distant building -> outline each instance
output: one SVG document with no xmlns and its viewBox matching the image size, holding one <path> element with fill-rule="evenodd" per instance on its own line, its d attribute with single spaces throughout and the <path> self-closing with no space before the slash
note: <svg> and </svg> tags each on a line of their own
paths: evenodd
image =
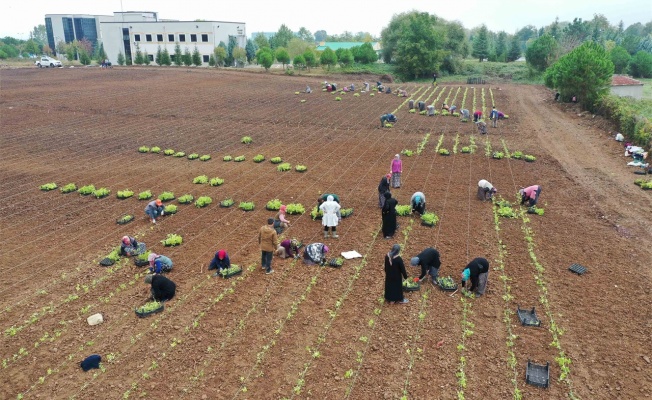
<svg viewBox="0 0 652 400">
<path fill-rule="evenodd" d="M 46 14 L 45 19 L 49 46 L 53 49 L 61 41 L 69 43 L 75 40 L 87 39 L 95 46 L 102 41 L 108 60 L 117 65 L 118 54 L 122 53 L 125 57 L 134 59 L 137 46 L 143 53 L 147 52 L 152 62 L 159 46 L 166 48 L 172 56 L 177 42 L 184 52 L 186 47 L 192 52 L 196 46 L 202 56 L 203 64 L 207 65 L 214 48 L 222 41 L 227 44 L 230 37 L 236 37 L 237 45 L 244 48 L 246 44 L 246 26 L 244 22 L 208 21 L 183 21 L 159 19 L 157 12 L 141 11 L 128 11 L 124 12 L 114 12 L 113 16 L 77 14 Z"/>
<path fill-rule="evenodd" d="M 642 82 L 625 75 L 613 75 L 612 78 L 611 88 L 610 93 L 622 97 L 631 97 L 635 99 L 641 99 L 643 95 L 643 84 Z"/>
<path fill-rule="evenodd" d="M 324 51 L 326 48 L 330 48 L 331 50 L 336 51 L 339 49 L 350 49 L 354 47 L 363 45 L 366 42 L 320 42 L 316 49 L 316 50 L 320 51 Z M 376 52 L 379 58 L 382 53 L 382 47 L 379 42 L 370 42 L 373 48 Z"/>
</svg>

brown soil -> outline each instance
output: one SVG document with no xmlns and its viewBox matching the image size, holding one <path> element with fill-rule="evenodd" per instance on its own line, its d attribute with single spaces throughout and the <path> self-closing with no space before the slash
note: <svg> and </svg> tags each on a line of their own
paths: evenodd
<svg viewBox="0 0 652 400">
<path fill-rule="evenodd" d="M 636 177 L 603 119 L 552 102 L 550 91 L 534 86 L 508 85 L 475 87 L 476 106 L 490 108 L 491 99 L 511 117 L 484 136 L 454 117 L 428 117 L 408 113 L 406 99 L 385 95 L 342 95 L 341 103 L 328 93 L 293 94 L 307 85 L 320 87 L 315 78 L 187 69 L 0 69 L 2 157 L 0 163 L 2 237 L 0 291 L 1 351 L 0 398 L 107 398 L 270 399 L 291 398 L 334 399 L 457 398 L 460 390 L 468 399 L 507 399 L 518 389 L 527 398 L 633 399 L 650 397 L 652 391 L 650 337 L 650 227 L 647 221 L 652 205 L 650 196 L 632 183 Z M 274 213 L 263 208 L 270 199 L 301 203 L 309 211 L 321 192 L 337 192 L 344 206 L 356 211 L 339 226 L 340 239 L 327 239 L 332 255 L 355 249 L 365 258 L 347 261 L 341 269 L 310 267 L 291 260 L 274 259 L 275 275 L 261 273 L 256 230 Z M 383 304 L 383 257 L 394 242 L 403 243 L 405 261 L 429 245 L 442 253 L 441 275 L 450 275 L 456 280 L 469 259 L 484 255 L 496 268 L 500 245 L 505 245 L 504 265 L 513 299 L 506 301 L 499 271 L 492 271 L 487 295 L 469 300 L 474 334 L 465 339 L 465 351 L 457 350 L 463 338 L 460 292 L 451 295 L 425 283 L 406 306 Z M 153 250 L 170 256 L 176 265 L 169 275 L 178 285 L 177 295 L 161 314 L 139 320 L 132 310 L 146 301 L 148 287 L 142 283 L 143 271 L 126 259 L 107 269 L 97 264 L 125 234 L 136 235 Z M 403 186 L 393 193 L 405 205 L 414 191 L 423 191 L 440 220 L 434 228 L 423 227 L 418 219 L 399 218 L 400 228 L 392 242 L 382 239 L 376 187 L 396 152 L 416 148 L 430 134 L 423 153 L 404 158 Z M 540 204 L 546 215 L 500 221 L 500 230 L 495 230 L 492 205 L 475 200 L 477 180 L 487 178 L 512 202 L 519 187 L 539 183 L 543 188 Z M 204 209 L 179 204 L 179 212 L 152 225 L 145 217 L 138 192 L 210 195 L 214 203 Z M 472 109 L 473 87 L 451 85 L 433 87 L 402 84 L 417 99 L 460 105 L 467 88 L 466 108 Z M 509 321 L 515 336 L 516 367 L 509 367 L 505 311 L 536 306 L 543 327 L 523 328 L 514 314 Z M 206 268 L 215 250 L 226 248 L 233 262 L 246 268 L 242 276 L 228 280 L 211 277 Z M 307 214 L 290 217 L 292 224 L 285 234 L 307 243 L 322 241 L 321 225 Z M 45 182 L 88 184 L 112 189 L 106 199 L 38 190 Z M 526 361 L 552 364 L 548 390 L 525 384 Z M 542 266 L 550 313 L 545 311 L 522 227 L 532 228 L 535 258 Z M 213 156 L 209 162 L 137 152 L 142 145 Z M 536 163 L 487 157 L 487 144 L 494 150 L 520 151 L 537 156 Z M 103 369 L 84 373 L 77 364 L 94 352 L 103 356 Z M 270 157 L 309 167 L 307 173 L 277 172 Z M 398 108 L 399 122 L 391 129 L 378 129 L 380 115 Z M 191 184 L 193 177 L 204 174 L 226 179 L 221 187 Z M 182 234 L 184 241 L 180 247 L 165 248 L 159 243 L 169 233 Z M 559 381 L 561 351 L 571 359 L 569 380 Z M 552 347 L 551 318 L 562 329 L 561 350 Z M 96 312 L 104 315 L 104 324 L 90 328 L 84 319 Z M 573 262 L 586 266 L 589 272 L 581 277 L 567 271 Z M 135 214 L 135 221 L 122 227 L 114 221 L 125 213 Z M 236 208 L 240 201 L 255 201 L 256 210 L 246 213 Z M 133 199 L 118 200 L 114 193 L 127 188 L 137 193 Z M 246 155 L 246 162 L 222 162 L 226 155 Z M 447 157 L 434 153 L 439 141 L 452 153 Z M 473 140 L 478 148 L 472 155 L 459 152 Z M 231 196 L 236 207 L 220 208 L 218 202 Z M 463 356 L 466 388 L 457 378 Z M 268 159 L 259 165 L 251 161 L 257 153 Z M 252 145 L 239 143 L 242 136 L 252 136 Z M 352 77 L 332 77 L 346 85 Z"/>
</svg>

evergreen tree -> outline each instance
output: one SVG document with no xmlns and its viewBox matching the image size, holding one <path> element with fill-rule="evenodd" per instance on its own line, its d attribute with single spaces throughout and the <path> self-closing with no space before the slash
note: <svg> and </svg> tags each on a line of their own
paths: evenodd
<svg viewBox="0 0 652 400">
<path fill-rule="evenodd" d="M 507 58 L 507 62 L 512 62 L 517 60 L 521 55 L 521 49 L 519 37 L 515 34 L 510 44 L 510 47 L 508 51 Z"/>
<path fill-rule="evenodd" d="M 554 63 L 558 57 L 559 53 L 559 45 L 555 39 L 549 34 L 545 34 L 534 41 L 526 50 L 526 58 L 527 64 L 541 72 L 545 71 L 548 67 Z"/>
<path fill-rule="evenodd" d="M 186 66 L 191 66 L 192 64 L 192 56 L 190 51 L 187 46 L 185 49 L 182 57 L 183 63 Z"/>
<path fill-rule="evenodd" d="M 614 72 L 617 74 L 621 74 L 625 73 L 629 64 L 631 57 L 629 53 L 628 53 L 626 49 L 620 46 L 615 46 L 609 53 L 610 58 L 614 65 Z"/>
<path fill-rule="evenodd" d="M 196 45 L 195 47 L 192 54 L 192 63 L 196 66 L 201 66 L 202 64 L 202 57 Z"/>
<path fill-rule="evenodd" d="M 226 58 L 226 51 L 225 47 L 222 47 L 218 45 L 218 47 L 214 48 L 214 54 L 216 66 L 217 67 L 225 66 L 224 65 Z"/>
<path fill-rule="evenodd" d="M 316 57 L 312 49 L 306 49 L 306 50 L 302 55 L 305 61 L 305 65 L 308 69 L 309 72 L 311 68 L 317 66 L 316 61 Z"/>
<path fill-rule="evenodd" d="M 283 64 L 283 69 L 287 63 L 288 65 L 290 61 L 290 57 L 287 51 L 284 47 L 278 47 L 275 51 L 275 57 L 277 61 Z"/>
<path fill-rule="evenodd" d="M 102 42 L 101 41 L 98 47 L 98 53 L 97 60 L 101 62 L 108 58 L 108 57 L 106 53 Z"/>
<path fill-rule="evenodd" d="M 117 63 L 121 66 L 125 65 L 125 58 L 124 54 L 120 51 L 117 57 Z"/>
<path fill-rule="evenodd" d="M 351 50 L 347 49 L 343 49 L 343 50 L 338 58 L 338 61 L 341 67 L 347 67 L 353 64 L 354 60 L 353 54 L 352 54 Z"/>
<path fill-rule="evenodd" d="M 161 65 L 162 65 L 162 50 L 160 44 L 157 49 L 157 51 L 155 56 L 155 60 L 156 64 Z"/>
<path fill-rule="evenodd" d="M 146 50 L 143 54 L 143 58 L 145 66 L 146 65 L 150 65 L 151 63 L 151 61 L 148 53 Z"/>
<path fill-rule="evenodd" d="M 136 53 L 135 57 L 134 62 L 136 65 L 141 65 L 144 63 L 143 54 L 141 50 L 140 49 L 138 44 L 136 44 Z"/>
<path fill-rule="evenodd" d="M 473 39 L 473 47 L 472 56 L 479 59 L 481 63 L 489 55 L 488 32 L 487 27 L 483 24 Z"/>
<path fill-rule="evenodd" d="M 507 35 L 506 32 L 502 31 L 499 33 L 496 41 L 495 50 L 497 61 L 504 62 L 506 61 L 507 39 Z"/>
<path fill-rule="evenodd" d="M 162 66 L 163 65 L 168 66 L 172 65 L 171 59 L 168 49 L 167 51 L 167 47 L 165 47 L 162 52 L 161 57 Z"/>
<path fill-rule="evenodd" d="M 215 54 L 211 54 L 209 58 L 209 63 L 208 61 L 209 66 L 213 67 L 216 66 L 216 63 L 214 55 Z"/>
<path fill-rule="evenodd" d="M 183 63 L 183 57 L 180 45 L 178 42 L 175 44 L 174 55 L 174 64 L 177 66 L 181 66 Z"/>
<path fill-rule="evenodd" d="M 80 48 L 78 53 L 79 55 L 79 60 L 82 65 L 90 65 L 91 61 L 91 58 L 86 49 L 82 48 Z"/>
<path fill-rule="evenodd" d="M 235 47 L 233 51 L 233 56 L 236 68 L 237 67 L 243 67 L 247 61 L 247 57 L 246 50 L 240 47 Z"/>
<path fill-rule="evenodd" d="M 334 51 L 328 47 L 322 52 L 320 59 L 320 61 L 321 65 L 325 66 L 328 71 L 331 67 L 337 64 L 337 57 Z"/>
<path fill-rule="evenodd" d="M 225 62 L 229 66 L 233 65 L 234 59 L 233 55 L 233 51 L 237 46 L 237 39 L 234 35 L 229 35 L 229 38 L 227 48 L 227 54 Z"/>
<path fill-rule="evenodd" d="M 293 60 L 293 65 L 295 69 L 301 69 L 305 68 L 306 64 L 305 58 L 301 55 L 297 55 Z"/>
<path fill-rule="evenodd" d="M 246 43 L 245 49 L 246 53 L 247 61 L 250 64 L 255 57 L 257 49 L 256 44 L 250 39 L 248 39 Z"/>
<path fill-rule="evenodd" d="M 257 62 L 267 70 L 269 70 L 269 69 L 273 63 L 274 59 L 274 55 L 272 54 L 272 50 L 269 48 L 262 48 L 260 49 L 259 49 L 256 56 Z"/>
<path fill-rule="evenodd" d="M 632 75 L 637 78 L 652 78 L 652 54 L 651 54 L 643 50 L 639 51 L 631 58 L 629 67 Z"/>
</svg>

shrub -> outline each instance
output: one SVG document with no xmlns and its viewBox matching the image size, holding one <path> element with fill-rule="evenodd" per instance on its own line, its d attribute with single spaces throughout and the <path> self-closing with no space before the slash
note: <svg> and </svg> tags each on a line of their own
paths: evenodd
<svg viewBox="0 0 652 400">
<path fill-rule="evenodd" d="M 178 202 L 181 204 L 187 204 L 191 203 L 194 199 L 194 197 L 190 194 L 184 194 L 178 198 Z"/>
<path fill-rule="evenodd" d="M 299 203 L 292 203 L 287 205 L 287 213 L 291 215 L 300 215 L 305 213 L 305 209 L 303 205 Z"/>
<path fill-rule="evenodd" d="M 223 157 L 223 161 L 227 162 L 232 161 L 233 158 L 229 155 Z"/>
<path fill-rule="evenodd" d="M 532 162 L 536 160 L 536 157 L 532 155 L 525 155 L 524 157 L 525 161 Z"/>
<path fill-rule="evenodd" d="M 266 205 L 266 209 L 272 211 L 277 211 L 279 210 L 282 203 L 279 199 L 274 199 L 269 201 L 268 201 Z"/>
<path fill-rule="evenodd" d="M 438 151 L 439 154 L 442 155 L 450 155 L 450 153 L 448 149 L 444 148 L 440 148 Z"/>
<path fill-rule="evenodd" d="M 211 178 L 209 182 L 210 186 L 219 186 L 223 184 L 224 183 L 224 179 L 217 177 L 213 177 L 215 178 Z"/>
<path fill-rule="evenodd" d="M 164 155 L 168 156 L 176 154 L 174 153 L 176 152 L 172 149 L 168 149 L 164 150 Z"/>
<path fill-rule="evenodd" d="M 265 159 L 264 155 L 261 154 L 257 154 L 253 159 L 254 162 L 259 163 L 264 161 Z"/>
<path fill-rule="evenodd" d="M 150 148 L 145 146 L 140 146 L 142 147 L 139 147 L 138 151 L 141 153 L 146 153 L 150 152 Z"/>
<path fill-rule="evenodd" d="M 250 211 L 254 210 L 255 206 L 253 202 L 240 202 L 239 204 L 239 208 L 245 211 Z"/>
<path fill-rule="evenodd" d="M 141 200 L 149 200 L 152 196 L 152 194 L 150 190 L 145 190 L 147 191 L 140 192 L 138 196 L 138 199 Z"/>
<path fill-rule="evenodd" d="M 82 195 L 88 195 L 92 194 L 95 190 L 95 186 L 93 185 L 87 185 L 82 187 L 77 191 Z"/>
<path fill-rule="evenodd" d="M 155 146 L 150 149 L 151 154 L 152 153 L 156 153 L 157 154 L 161 152 L 161 148 L 157 146 Z"/>
<path fill-rule="evenodd" d="M 68 193 L 73 192 L 77 190 L 77 187 L 75 183 L 70 183 L 60 188 L 61 193 Z"/>
<path fill-rule="evenodd" d="M 117 193 L 117 198 L 122 199 L 126 199 L 132 197 L 134 194 L 134 192 L 130 190 L 126 189 L 125 190 L 119 191 Z"/>
<path fill-rule="evenodd" d="M 282 161 L 281 157 L 275 157 L 271 158 L 270 162 L 274 164 L 278 164 L 282 162 Z"/>
<path fill-rule="evenodd" d="M 56 183 L 52 182 L 51 183 L 47 183 L 40 186 L 40 190 L 47 191 L 53 190 L 57 188 L 58 187 Z"/>
<path fill-rule="evenodd" d="M 237 162 L 242 162 L 246 160 L 245 156 L 243 155 L 239 156 L 238 156 L 234 158 L 234 161 Z"/>
<path fill-rule="evenodd" d="M 283 172 L 291 170 L 291 164 L 287 163 L 283 163 L 277 166 L 277 171 Z"/>
<path fill-rule="evenodd" d="M 165 246 L 169 247 L 172 246 L 176 246 L 182 244 L 183 241 L 182 236 L 175 234 L 168 234 L 166 238 L 160 242 Z"/>
<path fill-rule="evenodd" d="M 204 184 L 208 182 L 209 178 L 205 175 L 201 175 L 194 178 L 193 181 L 194 184 Z"/>
<path fill-rule="evenodd" d="M 209 155 L 203 155 L 199 157 L 200 161 L 207 161 L 211 159 L 211 156 Z"/>
<path fill-rule="evenodd" d="M 308 168 L 304 165 L 296 165 L 295 168 L 296 171 L 299 172 L 305 172 L 307 169 Z"/>
<path fill-rule="evenodd" d="M 197 153 L 193 153 L 189 155 L 186 157 L 190 160 L 194 160 L 200 157 L 199 156 Z"/>
<path fill-rule="evenodd" d="M 229 207 L 233 205 L 234 203 L 234 201 L 231 197 L 220 202 L 220 206 L 225 207 Z"/>
<path fill-rule="evenodd" d="M 208 196 L 200 196 L 195 202 L 195 206 L 199 208 L 202 208 L 207 206 L 212 203 L 212 198 Z"/>
<path fill-rule="evenodd" d="M 103 198 L 109 195 L 110 191 L 109 189 L 103 187 L 103 188 L 96 189 L 92 194 L 97 198 Z"/>
<path fill-rule="evenodd" d="M 248 136 L 245 136 L 241 138 L 241 143 L 245 144 L 249 144 L 252 143 L 252 138 Z"/>
<path fill-rule="evenodd" d="M 406 216 L 410 215 L 412 210 L 411 205 L 397 205 L 396 208 L 396 214 L 399 216 Z"/>
<path fill-rule="evenodd" d="M 164 206 L 164 213 L 169 215 L 177 213 L 178 209 L 176 205 L 171 204 Z"/>
<path fill-rule="evenodd" d="M 182 157 L 185 157 L 186 155 L 186 153 L 181 151 L 177 152 L 172 156 L 180 158 Z"/>
<path fill-rule="evenodd" d="M 162 201 L 170 201 L 175 199 L 174 193 L 172 192 L 167 192 L 167 191 L 162 193 L 157 197 Z"/>
<path fill-rule="evenodd" d="M 421 220 L 425 223 L 429 225 L 432 225 L 436 224 L 439 220 L 438 216 L 433 212 L 426 212 L 421 216 Z"/>
</svg>

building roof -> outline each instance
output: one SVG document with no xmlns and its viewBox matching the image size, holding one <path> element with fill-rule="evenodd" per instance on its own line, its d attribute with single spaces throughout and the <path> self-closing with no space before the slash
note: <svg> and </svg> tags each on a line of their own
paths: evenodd
<svg viewBox="0 0 652 400">
<path fill-rule="evenodd" d="M 613 75 L 612 77 L 612 81 L 611 85 L 614 86 L 643 86 L 642 82 L 625 75 Z"/>
<path fill-rule="evenodd" d="M 319 46 L 317 46 L 316 50 L 322 51 L 326 49 L 327 47 L 334 51 L 336 51 L 341 48 L 345 49 L 349 49 L 353 47 L 362 45 L 366 42 L 321 42 Z M 375 49 L 377 42 L 370 42 Z"/>
</svg>

